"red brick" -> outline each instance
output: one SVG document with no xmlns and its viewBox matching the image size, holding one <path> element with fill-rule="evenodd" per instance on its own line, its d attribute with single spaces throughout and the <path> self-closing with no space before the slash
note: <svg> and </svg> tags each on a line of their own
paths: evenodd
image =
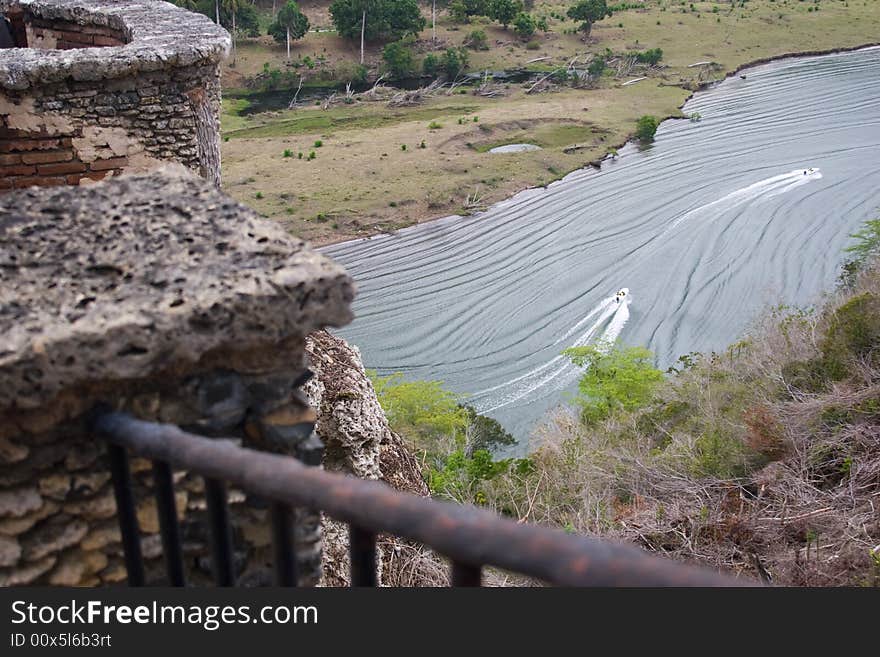
<svg viewBox="0 0 880 657">
<path fill-rule="evenodd" d="M 65 41 L 60 40 L 56 42 L 56 49 L 63 50 L 71 49 L 75 49 L 88 47 L 84 44 Z"/>
<path fill-rule="evenodd" d="M 120 46 L 125 44 L 121 40 L 115 37 L 110 37 L 98 35 L 93 36 L 93 42 L 95 46 Z"/>
<path fill-rule="evenodd" d="M 27 164 L 36 164 L 71 161 L 73 154 L 71 150 L 60 150 L 58 151 L 49 151 L 25 153 L 22 154 L 22 161 Z"/>
<path fill-rule="evenodd" d="M 0 140 L 0 152 L 17 152 L 39 150 L 59 149 L 59 140 L 55 139 L 35 138 L 31 139 L 22 139 Z"/>
<path fill-rule="evenodd" d="M 74 31 L 60 31 L 56 31 L 57 39 L 78 43 L 91 45 L 93 43 L 93 39 L 92 35 Z"/>
<path fill-rule="evenodd" d="M 126 166 L 128 163 L 128 157 L 116 157 L 92 162 L 90 168 L 94 171 L 101 171 L 119 168 Z"/>
<path fill-rule="evenodd" d="M 8 190 L 13 188 L 13 179 L 5 178 L 0 178 L 0 190 Z"/>
<path fill-rule="evenodd" d="M 113 28 L 100 26 L 88 26 L 88 32 L 93 35 L 101 35 L 121 39 L 121 31 Z"/>
<path fill-rule="evenodd" d="M 21 163 L 21 154 L 0 154 L 0 165 L 12 165 Z"/>
<path fill-rule="evenodd" d="M 83 179 L 88 179 L 94 181 L 99 181 L 104 179 L 112 171 L 108 171 L 96 172 L 90 172 L 82 174 L 83 175 L 77 174 L 67 176 L 67 180 L 69 184 L 78 184 Z"/>
<path fill-rule="evenodd" d="M 15 188 L 23 188 L 33 186 L 52 186 L 65 185 L 66 182 L 65 178 L 59 177 L 26 177 L 24 178 L 13 178 L 13 183 Z"/>
<path fill-rule="evenodd" d="M 12 166 L 4 166 L 0 167 L 0 177 L 16 176 L 23 175 L 30 175 L 36 172 L 35 166 L 21 165 L 14 165 Z"/>
<path fill-rule="evenodd" d="M 85 172 L 87 169 L 87 164 L 77 161 L 73 161 L 69 162 L 48 164 L 42 164 L 37 167 L 37 172 L 41 175 L 49 175 L 75 173 Z"/>
</svg>

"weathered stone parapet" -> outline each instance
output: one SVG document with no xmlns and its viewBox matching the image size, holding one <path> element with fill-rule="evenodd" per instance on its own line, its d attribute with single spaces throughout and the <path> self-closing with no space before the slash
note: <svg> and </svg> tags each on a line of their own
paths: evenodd
<svg viewBox="0 0 880 657">
<path fill-rule="evenodd" d="M 98 403 L 129 411 L 140 418 L 177 424 L 197 434 L 234 437 L 245 446 L 287 454 L 315 462 L 317 451 L 310 430 L 317 417 L 300 389 L 306 366 L 305 338 L 312 331 L 349 322 L 354 285 L 343 269 L 192 175 L 167 173 L 119 178 L 93 186 L 27 190 L 0 197 L 0 585 L 39 583 L 89 585 L 119 581 L 125 577 L 104 445 L 89 433 L 85 415 Z M 245 582 L 264 582 L 270 547 L 266 504 L 232 490 L 237 569 Z M 192 580 L 209 578 L 203 482 L 188 472 L 175 475 L 185 554 Z M 149 464 L 136 459 L 133 464 L 144 550 L 153 577 L 161 570 L 161 551 Z M 317 516 L 303 512 L 298 536 L 303 572 L 317 576 Z"/>
<path fill-rule="evenodd" d="M 219 110 L 220 102 L 219 64 L 230 48 L 229 34 L 202 15 L 153 0 L 0 0 L 0 11 L 12 19 L 23 46 L 0 50 L 0 191 L 26 187 L 88 183 L 121 173 L 153 170 L 166 160 L 176 161 L 220 186 Z"/>
</svg>

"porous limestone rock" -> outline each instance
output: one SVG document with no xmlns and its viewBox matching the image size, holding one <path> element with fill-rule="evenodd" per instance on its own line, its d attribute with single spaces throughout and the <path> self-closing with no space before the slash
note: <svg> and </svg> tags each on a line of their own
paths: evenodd
<svg viewBox="0 0 880 657">
<path fill-rule="evenodd" d="M 358 348 L 325 331 L 318 331 L 309 336 L 306 347 L 315 377 L 303 387 L 311 403 L 317 410 L 317 431 L 325 443 L 324 467 L 328 470 L 343 472 L 363 478 L 383 481 L 397 490 L 427 497 L 429 492 L 416 459 L 399 436 L 391 430 L 366 372 Z M 323 586 L 347 586 L 349 582 L 348 531 L 344 524 L 325 517 L 323 529 L 324 543 Z M 407 543 L 395 537 L 382 538 L 379 543 L 378 567 L 380 583 L 398 581 L 400 576 L 389 568 L 391 553 Z"/>
<path fill-rule="evenodd" d="M 30 190 L 0 197 L 0 335 L 0 407 L 34 408 L 45 404 L 65 388 L 81 387 L 89 382 L 140 379 L 183 363 L 195 363 L 213 349 L 231 345 L 240 352 L 305 334 L 328 325 L 341 326 L 349 321 L 354 288 L 348 274 L 339 266 L 286 234 L 281 227 L 259 219 L 255 212 L 230 200 L 204 181 L 193 176 L 149 175 L 118 178 L 89 188 L 66 187 Z M 67 229 L 58 231 L 56 223 L 63 219 Z"/>
</svg>

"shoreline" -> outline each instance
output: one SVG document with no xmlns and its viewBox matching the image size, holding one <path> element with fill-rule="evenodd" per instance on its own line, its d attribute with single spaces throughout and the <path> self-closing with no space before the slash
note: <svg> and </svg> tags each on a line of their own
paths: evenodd
<svg viewBox="0 0 880 657">
<path fill-rule="evenodd" d="M 861 45 L 781 54 L 757 59 L 740 65 L 725 74 L 723 78 L 702 84 L 696 89 L 692 90 L 677 108 L 679 115 L 668 115 L 660 118 L 660 123 L 670 120 L 681 120 L 689 118 L 681 115 L 682 108 L 698 93 L 709 89 L 748 69 L 782 60 L 822 56 L 880 48 L 880 42 L 871 42 Z M 424 224 L 445 219 L 464 218 L 473 214 L 454 214 L 434 215 L 418 218 L 411 223 L 394 231 L 378 231 L 369 235 L 353 236 L 340 236 L 324 240 L 311 240 L 310 243 L 317 249 L 353 242 L 359 242 L 381 236 L 392 236 L 403 230 Z M 603 157 L 584 166 L 576 167 L 562 174 L 555 180 L 542 185 L 525 186 L 515 190 L 503 199 L 494 203 L 480 212 L 485 212 L 497 204 L 506 202 L 518 195 L 529 190 L 541 190 L 577 171 L 589 169 L 601 170 L 602 163 L 611 155 L 607 152 Z M 634 141 L 632 133 L 622 143 L 609 145 L 608 150 L 618 151 Z"/>
</svg>

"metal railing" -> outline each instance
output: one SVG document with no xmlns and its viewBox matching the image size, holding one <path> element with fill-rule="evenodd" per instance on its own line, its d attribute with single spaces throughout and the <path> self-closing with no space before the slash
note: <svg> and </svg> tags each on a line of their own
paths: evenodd
<svg viewBox="0 0 880 657">
<path fill-rule="evenodd" d="M 93 419 L 95 431 L 107 440 L 129 585 L 145 585 L 145 575 L 128 458 L 128 452 L 152 460 L 155 494 L 168 580 L 173 586 L 185 586 L 185 573 L 173 486 L 172 467 L 204 476 L 214 579 L 219 586 L 234 585 L 232 541 L 227 500 L 227 483 L 270 501 L 276 585 L 297 585 L 296 563 L 292 547 L 294 508 L 316 509 L 350 525 L 350 573 L 352 586 L 376 586 L 376 535 L 390 534 L 424 544 L 450 559 L 452 586 L 480 586 L 483 566 L 493 566 L 559 586 L 755 586 L 758 582 L 736 579 L 703 568 L 680 564 L 633 547 L 575 535 L 542 526 L 518 523 L 481 509 L 437 501 L 396 491 L 381 483 L 333 473 L 305 465 L 293 458 L 239 447 L 231 441 L 188 434 L 175 426 L 141 421 L 121 412 L 100 412 Z"/>
</svg>

